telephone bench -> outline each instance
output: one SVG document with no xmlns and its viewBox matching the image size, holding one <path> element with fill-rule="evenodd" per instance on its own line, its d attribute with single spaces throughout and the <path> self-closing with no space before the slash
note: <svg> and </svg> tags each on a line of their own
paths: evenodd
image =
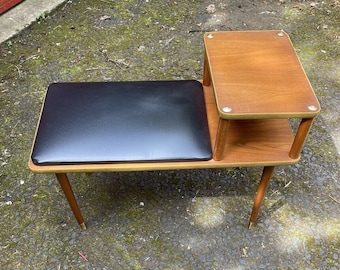
<svg viewBox="0 0 340 270">
<path fill-rule="evenodd" d="M 288 35 L 282 31 L 244 31 L 240 32 L 212 32 L 204 34 L 205 51 L 203 80 L 112 82 L 98 82 L 56 83 L 49 86 L 43 106 L 28 167 L 35 173 L 55 173 L 75 216 L 82 228 L 87 229 L 67 176 L 68 172 L 98 172 L 212 168 L 252 166 L 263 166 L 264 170 L 257 191 L 248 227 L 253 225 L 257 217 L 275 166 L 294 164 L 298 162 L 302 148 L 312 125 L 313 119 L 320 112 L 320 106 L 300 63 Z M 301 123 L 294 134 L 288 118 L 301 118 Z"/>
</svg>

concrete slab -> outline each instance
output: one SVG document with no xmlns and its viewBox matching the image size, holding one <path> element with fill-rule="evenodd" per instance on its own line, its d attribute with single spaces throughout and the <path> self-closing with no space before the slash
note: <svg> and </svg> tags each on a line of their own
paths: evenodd
<svg viewBox="0 0 340 270">
<path fill-rule="evenodd" d="M 36 20 L 41 14 L 49 12 L 62 3 L 65 0 L 31 0 L 29 1 L 25 1 L 18 5 L 13 8 L 0 16 L 0 43 L 4 42 L 16 34 Z"/>
</svg>

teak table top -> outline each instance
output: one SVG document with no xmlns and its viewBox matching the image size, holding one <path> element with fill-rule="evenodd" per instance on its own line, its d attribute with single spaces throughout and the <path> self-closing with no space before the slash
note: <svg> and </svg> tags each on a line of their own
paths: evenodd
<svg viewBox="0 0 340 270">
<path fill-rule="evenodd" d="M 265 118 L 312 117 L 318 114 L 320 107 L 312 88 L 298 58 L 288 35 L 282 31 L 245 31 L 240 32 L 212 32 L 204 34 L 207 61 L 212 84 L 220 117 L 226 119 L 258 119 Z"/>
</svg>

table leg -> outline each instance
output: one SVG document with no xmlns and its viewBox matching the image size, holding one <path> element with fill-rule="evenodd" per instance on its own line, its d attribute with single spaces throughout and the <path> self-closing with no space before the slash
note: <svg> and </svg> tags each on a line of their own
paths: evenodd
<svg viewBox="0 0 340 270">
<path fill-rule="evenodd" d="M 79 224 L 83 230 L 86 230 L 86 226 L 84 222 L 84 220 L 79 207 L 75 198 L 73 191 L 66 173 L 56 173 L 56 176 L 63 191 L 76 218 Z"/>
<path fill-rule="evenodd" d="M 313 118 L 306 118 L 302 119 L 297 131 L 291 148 L 289 153 L 289 157 L 293 159 L 297 159 L 299 156 L 301 152 L 306 139 L 311 127 L 313 122 Z"/>
<path fill-rule="evenodd" d="M 219 120 L 218 129 L 216 134 L 216 138 L 215 145 L 213 153 L 213 159 L 217 161 L 219 161 L 223 159 L 223 156 L 227 138 L 227 134 L 230 123 L 230 120 L 220 119 Z"/>
<path fill-rule="evenodd" d="M 205 86 L 209 86 L 211 83 L 211 81 L 209 69 L 209 65 L 207 57 L 207 55 L 205 52 L 204 58 L 203 75 L 203 85 Z"/>
<path fill-rule="evenodd" d="M 266 193 L 272 175 L 274 171 L 275 166 L 265 166 L 263 170 L 262 176 L 258 187 L 257 190 L 251 215 L 248 227 L 251 228 L 251 227 L 255 222 L 257 218 L 261 205 Z"/>
</svg>

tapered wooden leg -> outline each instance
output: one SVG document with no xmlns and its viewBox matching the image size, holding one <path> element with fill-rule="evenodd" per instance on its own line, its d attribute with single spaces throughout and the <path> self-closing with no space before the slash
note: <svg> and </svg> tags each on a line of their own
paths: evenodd
<svg viewBox="0 0 340 270">
<path fill-rule="evenodd" d="M 262 175 L 257 191 L 254 202 L 253 208 L 250 219 L 248 228 L 249 227 L 250 228 L 256 221 L 261 205 L 266 193 L 272 175 L 274 171 L 275 166 L 267 166 L 265 167 L 264 167 Z"/>
<path fill-rule="evenodd" d="M 211 84 L 211 80 L 210 76 L 209 67 L 208 61 L 206 53 L 205 52 L 204 58 L 203 75 L 203 85 L 205 86 L 209 86 Z"/>
<path fill-rule="evenodd" d="M 311 127 L 313 122 L 313 118 L 305 118 L 303 119 L 302 119 L 300 124 L 296 133 L 296 135 L 289 153 L 289 157 L 293 159 L 294 159 L 298 158 L 300 154 L 306 139 Z"/>
<path fill-rule="evenodd" d="M 227 134 L 230 123 L 230 120 L 220 119 L 219 118 L 219 123 L 217 132 L 216 137 L 215 145 L 213 153 L 213 159 L 217 161 L 222 160 L 226 143 L 227 138 Z"/>
<path fill-rule="evenodd" d="M 76 219 L 83 230 L 86 230 L 86 226 L 84 222 L 84 220 L 79 207 L 75 198 L 73 191 L 66 173 L 56 173 L 56 176 L 63 191 L 75 216 Z"/>
</svg>

